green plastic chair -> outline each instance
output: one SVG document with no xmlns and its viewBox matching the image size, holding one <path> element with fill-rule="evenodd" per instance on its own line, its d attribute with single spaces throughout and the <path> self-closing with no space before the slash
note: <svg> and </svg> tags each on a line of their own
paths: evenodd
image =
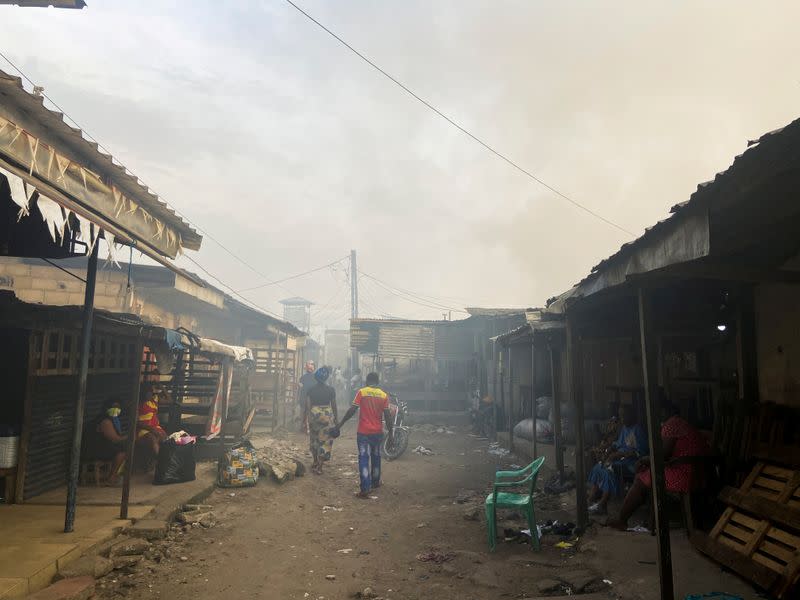
<svg viewBox="0 0 800 600">
<path fill-rule="evenodd" d="M 496 509 L 507 509 L 520 510 L 525 512 L 531 534 L 531 544 L 534 550 L 540 550 L 540 543 L 535 516 L 533 496 L 539 471 L 546 457 L 540 457 L 525 468 L 517 471 L 496 471 L 492 493 L 487 496 L 485 506 L 488 538 L 490 551 L 494 551 L 496 547 Z M 527 488 L 527 493 L 517 493 L 502 491 L 511 488 Z M 525 477 L 517 481 L 500 481 L 504 479 L 515 478 Z"/>
</svg>

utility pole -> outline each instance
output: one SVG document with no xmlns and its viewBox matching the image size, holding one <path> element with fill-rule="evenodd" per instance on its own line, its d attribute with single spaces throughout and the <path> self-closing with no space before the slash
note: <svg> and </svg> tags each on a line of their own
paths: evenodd
<svg viewBox="0 0 800 600">
<path fill-rule="evenodd" d="M 356 250 L 352 249 L 350 255 L 350 271 L 351 293 L 351 319 L 358 319 L 358 275 Z M 351 376 L 359 367 L 359 354 L 357 348 L 351 348 Z"/>
</svg>

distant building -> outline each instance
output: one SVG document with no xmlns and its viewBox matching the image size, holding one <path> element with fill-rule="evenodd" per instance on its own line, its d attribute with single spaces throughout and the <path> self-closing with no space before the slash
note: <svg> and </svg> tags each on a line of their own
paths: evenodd
<svg viewBox="0 0 800 600">
<path fill-rule="evenodd" d="M 326 330 L 324 340 L 324 362 L 334 367 L 339 367 L 343 369 L 347 369 L 350 358 L 350 334 L 349 330 Z"/>
<path fill-rule="evenodd" d="M 308 333 L 310 332 L 311 319 L 310 308 L 314 303 L 301 297 L 294 297 L 286 299 L 280 301 L 284 308 L 283 316 L 285 320 L 289 322 L 302 331 Z"/>
</svg>

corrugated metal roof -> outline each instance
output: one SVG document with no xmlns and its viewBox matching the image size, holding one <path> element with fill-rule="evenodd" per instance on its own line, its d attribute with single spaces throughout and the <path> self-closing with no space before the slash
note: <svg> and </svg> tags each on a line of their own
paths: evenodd
<svg viewBox="0 0 800 600">
<path fill-rule="evenodd" d="M 625 258 L 662 231 L 673 224 L 675 220 L 681 217 L 688 212 L 700 208 L 712 195 L 714 188 L 731 178 L 735 177 L 743 159 L 751 157 L 758 153 L 758 147 L 765 143 L 771 143 L 790 133 L 796 136 L 800 128 L 800 118 L 786 126 L 766 133 L 755 140 L 748 141 L 748 148 L 741 154 L 736 156 L 730 166 L 725 170 L 716 174 L 713 180 L 699 183 L 696 190 L 687 200 L 673 205 L 670 210 L 670 215 L 645 229 L 644 233 L 638 238 L 622 245 L 618 251 L 598 263 L 591 269 L 590 273 L 572 288 L 558 296 L 551 305 L 560 306 L 565 299 L 574 296 L 580 296 L 581 288 L 598 276 L 600 272 Z"/>
<path fill-rule="evenodd" d="M 46 8 L 50 7 L 68 9 L 81 9 L 87 6 L 85 0 L 0 0 L 0 5 L 13 5 L 25 8 L 29 7 L 42 8 Z"/>
<path fill-rule="evenodd" d="M 44 106 L 44 98 L 27 92 L 24 88 L 21 79 L 0 70 L 0 108 L 5 108 L 12 112 L 18 109 L 37 122 L 57 144 L 57 150 L 71 160 L 97 174 L 105 183 L 114 185 L 126 196 L 144 208 L 149 213 L 171 227 L 181 235 L 183 247 L 198 251 L 202 238 L 199 233 L 187 222 L 180 217 L 164 202 L 133 174 L 122 165 L 115 162 L 112 156 L 101 151 L 96 143 L 85 138 L 82 131 L 67 124 L 62 113 L 50 110 Z"/>
<path fill-rule="evenodd" d="M 465 309 L 470 316 L 481 317 L 493 317 L 517 315 L 522 315 L 532 308 L 503 308 L 481 307 L 468 307 Z"/>
</svg>

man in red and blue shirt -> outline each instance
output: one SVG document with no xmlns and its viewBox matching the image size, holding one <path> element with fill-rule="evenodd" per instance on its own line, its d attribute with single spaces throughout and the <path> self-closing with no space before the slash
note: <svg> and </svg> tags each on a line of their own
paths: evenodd
<svg viewBox="0 0 800 600">
<path fill-rule="evenodd" d="M 389 395 L 378 387 L 379 379 L 377 373 L 368 373 L 366 380 L 366 387 L 361 388 L 357 393 L 351 406 L 339 424 L 340 428 L 359 410 L 359 421 L 357 433 L 357 440 L 359 459 L 360 492 L 356 495 L 361 498 L 368 498 L 370 490 L 380 488 L 381 466 L 381 447 L 383 440 L 383 422 L 386 423 L 390 444 L 393 437 L 392 420 L 389 408 Z"/>
</svg>

